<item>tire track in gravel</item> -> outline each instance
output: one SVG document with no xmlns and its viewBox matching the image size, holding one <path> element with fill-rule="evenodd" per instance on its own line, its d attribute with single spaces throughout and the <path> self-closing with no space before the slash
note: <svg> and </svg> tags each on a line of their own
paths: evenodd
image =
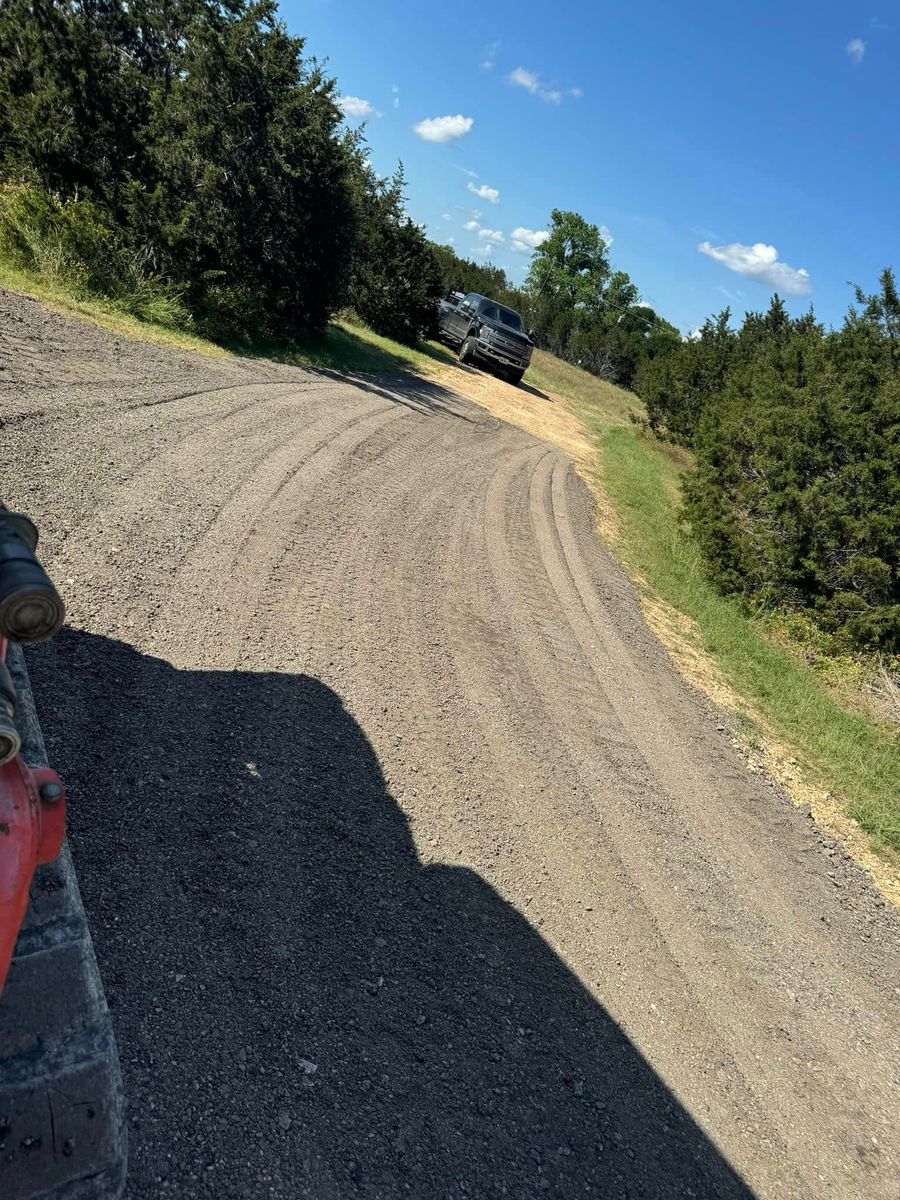
<svg viewBox="0 0 900 1200">
<path fill-rule="evenodd" d="M 236 645 L 242 645 L 252 630 L 266 630 L 267 624 L 259 615 L 271 601 L 272 585 L 283 585 L 285 558 L 292 552 L 299 514 L 303 513 L 304 499 L 316 479 L 336 469 L 345 455 L 400 417 L 396 406 L 385 404 L 337 422 L 331 413 L 323 421 L 312 420 L 302 443 L 291 437 L 254 462 L 251 470 L 230 493 L 199 541 L 207 540 L 214 548 L 212 556 L 187 554 L 173 584 L 188 609 L 204 594 L 210 577 L 228 582 L 217 608 L 216 640 L 221 648 L 223 667 L 236 665 L 229 655 Z M 198 652 L 209 636 L 202 626 L 195 629 L 196 649 L 186 646 L 189 655 Z"/>
<path fill-rule="evenodd" d="M 50 750 L 70 785 L 73 849 L 122 1048 L 132 1109 L 132 1200 L 251 1197 L 455 1200 L 589 1196 L 785 1200 L 896 1200 L 900 931 L 867 882 L 766 779 L 748 776 L 716 714 L 683 684 L 644 625 L 631 586 L 595 538 L 592 502 L 564 456 L 437 385 L 415 380 L 349 381 L 257 363 L 200 360 L 110 338 L 0 293 L 1 354 L 25 350 L 0 390 L 4 498 L 29 509 L 42 525 L 48 562 L 67 583 L 71 630 L 30 658 Z"/>
<path fill-rule="evenodd" d="M 599 688 L 588 659 L 578 664 L 583 669 L 570 692 L 560 693 L 552 684 L 568 663 L 577 662 L 578 634 L 570 618 L 561 621 L 548 596 L 559 595 L 559 581 L 546 556 L 546 531 L 535 518 L 549 491 L 550 478 L 568 468 L 559 454 L 550 451 L 529 459 L 530 470 L 513 493 L 514 477 L 493 479 L 499 493 L 489 496 L 485 511 L 520 512 L 508 530 L 490 529 L 488 555 L 496 585 L 495 606 L 503 595 L 516 597 L 512 626 L 500 644 L 511 645 L 510 659 L 523 663 L 536 697 L 529 706 L 550 721 L 549 735 L 573 782 L 572 793 L 558 808 L 547 837 L 558 842 L 553 853 L 542 852 L 565 867 L 567 910 L 582 909 L 583 930 L 568 945 L 567 960 L 599 982 L 604 972 L 630 959 L 642 962 L 642 986 L 636 995 L 632 985 L 611 1009 L 624 1027 L 647 1036 L 649 1024 L 667 1021 L 666 1038 L 671 1047 L 692 1046 L 693 1071 L 702 1071 L 707 1063 L 729 1061 L 730 1092 L 716 1122 L 726 1129 L 738 1128 L 741 1118 L 754 1124 L 754 1136 L 777 1146 L 779 1132 L 752 1095 L 732 1056 L 734 1049 L 717 1034 L 717 1022 L 706 1021 L 690 975 L 660 923 L 655 892 L 647 879 L 649 863 L 635 871 L 631 846 L 642 838 L 617 836 L 612 799 L 625 787 L 642 806 L 655 785 L 610 703 Z M 600 914 L 586 900 L 600 893 L 604 897 Z M 723 1100 L 706 1090 L 706 1105 Z M 629 823 L 635 823 L 635 809 L 629 808 Z M 529 627 L 536 628 L 537 637 L 528 636 Z"/>
<path fill-rule="evenodd" d="M 732 1052 L 743 1065 L 744 1082 L 748 1089 L 758 1045 L 774 1031 L 788 1028 L 791 1006 L 780 1003 L 776 992 L 757 991 L 752 1009 L 745 1008 L 747 978 L 765 979 L 771 961 L 792 956 L 797 978 L 814 977 L 817 957 L 828 953 L 815 927 L 815 914 L 792 910 L 788 894 L 773 902 L 784 878 L 770 873 L 761 881 L 757 864 L 752 881 L 743 877 L 742 855 L 753 826 L 745 824 L 742 836 L 723 843 L 721 826 L 709 837 L 707 797 L 714 792 L 715 778 L 699 772 L 681 745 L 668 715 L 646 695 L 639 710 L 633 704 L 641 689 L 633 663 L 585 573 L 567 512 L 565 490 L 568 468 L 563 459 L 544 458 L 532 479 L 531 516 L 548 575 L 574 637 L 651 773 L 646 790 L 662 789 L 661 805 L 638 804 L 629 809 L 627 822 L 615 821 L 616 808 L 602 804 L 614 816 L 608 827 L 628 858 L 631 877 L 646 900 L 662 938 L 691 982 L 693 1005 L 706 1010 L 721 1026 L 723 1013 L 735 1016 L 728 1034 Z M 824 1088 L 810 1090 L 802 1081 L 795 1093 L 772 1098 L 757 1086 L 755 1103 L 742 1096 L 743 1120 L 753 1108 L 777 1141 L 777 1131 L 791 1129 L 793 1115 L 801 1106 L 813 1118 L 805 1135 L 817 1147 L 830 1136 L 836 1156 L 852 1136 L 852 1124 L 845 1120 L 846 1107 L 880 1107 L 886 1098 L 880 1082 L 865 1096 L 868 1086 L 862 1061 L 849 1073 L 827 1052 L 828 1040 L 819 1033 L 823 1020 L 831 1022 L 830 1036 L 840 1040 L 841 1031 L 827 1002 L 818 1006 L 819 1028 L 803 1027 L 792 1036 L 792 1056 L 821 1063 L 843 1105 L 837 1106 Z M 695 893 L 704 887 L 703 875 L 715 877 L 715 888 L 704 896 L 704 916 L 720 934 L 699 940 L 667 902 L 673 886 L 685 877 Z M 667 832 L 680 826 L 690 832 L 692 854 L 678 862 Z M 573 747 L 578 762 L 589 763 L 596 737 L 585 727 Z M 859 981 L 841 975 L 839 962 L 832 963 L 833 981 L 841 995 L 860 987 Z M 865 1015 L 867 1041 L 879 1043 L 889 1031 L 886 1024 Z M 573 724 L 548 692 L 544 708 L 558 715 L 559 733 Z M 740 897 L 745 927 L 737 930 L 729 917 Z M 722 971 L 722 963 L 734 959 L 735 969 Z M 677 862 L 677 876 L 661 864 Z M 866 987 L 862 994 L 874 1001 L 875 992 Z"/>
</svg>

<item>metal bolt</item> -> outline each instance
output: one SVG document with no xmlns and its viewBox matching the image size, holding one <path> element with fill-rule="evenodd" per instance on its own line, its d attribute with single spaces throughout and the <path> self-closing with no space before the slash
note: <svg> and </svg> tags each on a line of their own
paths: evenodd
<svg viewBox="0 0 900 1200">
<path fill-rule="evenodd" d="M 54 803 L 61 799 L 63 795 L 63 790 L 60 784 L 54 783 L 48 783 L 41 786 L 40 791 L 41 799 L 48 803 Z"/>
</svg>

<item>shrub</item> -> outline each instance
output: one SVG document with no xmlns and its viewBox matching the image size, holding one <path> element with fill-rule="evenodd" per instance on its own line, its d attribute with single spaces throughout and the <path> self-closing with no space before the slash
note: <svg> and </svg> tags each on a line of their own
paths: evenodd
<svg viewBox="0 0 900 1200">
<path fill-rule="evenodd" d="M 186 328 L 192 319 L 181 299 L 181 290 L 148 272 L 148 252 L 127 248 L 121 235 L 100 207 L 90 200 L 63 200 L 36 187 L 24 184 L 7 184 L 0 187 L 0 257 L 11 266 L 65 285 L 79 299 L 102 297 L 119 310 L 169 327 Z"/>
<path fill-rule="evenodd" d="M 361 319 L 378 333 L 409 345 L 437 333 L 437 305 L 442 289 L 441 272 L 436 258 L 423 232 L 405 216 L 403 209 L 403 176 L 401 168 L 390 181 L 378 180 L 367 168 L 358 179 L 358 230 L 348 292 L 349 303 Z"/>
<path fill-rule="evenodd" d="M 730 311 L 726 309 L 718 316 L 708 319 L 694 338 L 682 343 L 669 353 L 642 362 L 636 372 L 635 387 L 646 407 L 651 429 L 685 446 L 691 447 L 705 407 L 723 388 L 736 349 L 737 337 L 729 325 Z"/>
<path fill-rule="evenodd" d="M 821 626 L 863 646 L 895 652 L 900 648 L 900 373 L 892 362 L 891 349 L 868 321 L 824 338 L 818 327 L 805 319 L 763 341 L 731 369 L 720 395 L 705 407 L 695 434 L 696 469 L 685 482 L 685 512 L 698 538 L 712 578 L 724 591 L 745 595 L 751 603 L 807 611 Z"/>
</svg>

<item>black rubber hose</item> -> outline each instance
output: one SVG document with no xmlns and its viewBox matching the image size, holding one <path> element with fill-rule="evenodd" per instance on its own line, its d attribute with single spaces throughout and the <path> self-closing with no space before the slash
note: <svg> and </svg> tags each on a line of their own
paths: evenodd
<svg viewBox="0 0 900 1200">
<path fill-rule="evenodd" d="M 21 748 L 21 737 L 15 722 L 16 708 L 16 694 L 12 678 L 5 663 L 0 662 L 0 766 L 17 756 Z"/>
<path fill-rule="evenodd" d="M 37 529 L 23 514 L 0 511 L 0 634 L 12 641 L 26 643 L 48 639 L 56 633 L 63 623 L 65 612 L 62 600 L 36 556 Z"/>
</svg>

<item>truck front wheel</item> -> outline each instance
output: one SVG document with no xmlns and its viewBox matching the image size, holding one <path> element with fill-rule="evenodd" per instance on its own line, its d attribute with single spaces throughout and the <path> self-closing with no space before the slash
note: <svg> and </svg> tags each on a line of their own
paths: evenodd
<svg viewBox="0 0 900 1200">
<path fill-rule="evenodd" d="M 525 369 L 508 369 L 506 373 L 507 380 L 514 385 L 520 384 L 525 373 Z"/>
<path fill-rule="evenodd" d="M 465 337 L 459 349 L 458 358 L 461 363 L 470 363 L 473 361 L 475 352 L 475 340 L 470 335 Z"/>
</svg>

